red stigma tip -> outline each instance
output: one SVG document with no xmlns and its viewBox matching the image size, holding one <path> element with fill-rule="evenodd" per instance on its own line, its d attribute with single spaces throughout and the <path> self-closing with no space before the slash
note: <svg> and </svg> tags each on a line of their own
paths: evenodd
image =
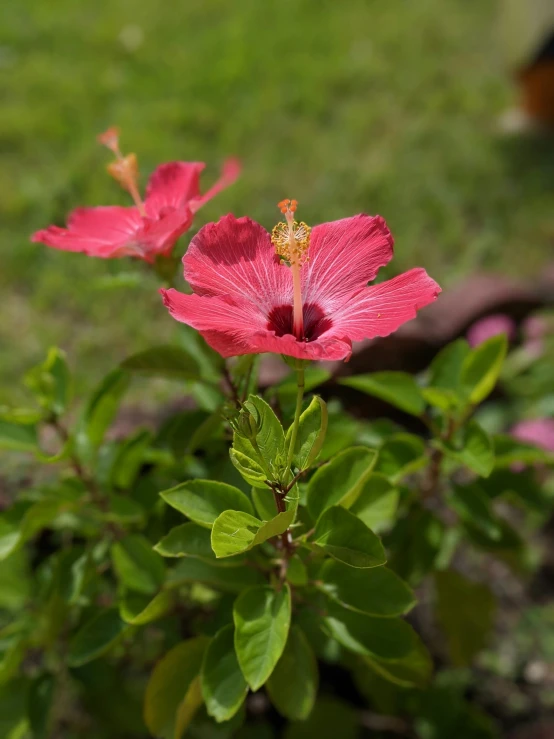
<svg viewBox="0 0 554 739">
<path fill-rule="evenodd" d="M 119 145 L 119 130 L 116 126 L 112 126 L 102 133 L 97 136 L 97 141 L 111 150 L 117 153 Z"/>
</svg>

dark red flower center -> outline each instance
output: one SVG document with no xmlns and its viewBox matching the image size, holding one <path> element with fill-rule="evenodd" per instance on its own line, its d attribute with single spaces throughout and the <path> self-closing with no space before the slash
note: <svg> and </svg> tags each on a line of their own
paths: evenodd
<svg viewBox="0 0 554 739">
<path fill-rule="evenodd" d="M 304 336 L 301 340 L 308 341 L 313 341 L 317 339 L 332 327 L 332 322 L 330 318 L 324 314 L 321 308 L 316 304 L 305 304 L 303 308 L 304 328 Z M 278 337 L 288 334 L 293 334 L 293 305 L 283 304 L 272 309 L 268 317 L 267 329 L 275 332 Z"/>
</svg>

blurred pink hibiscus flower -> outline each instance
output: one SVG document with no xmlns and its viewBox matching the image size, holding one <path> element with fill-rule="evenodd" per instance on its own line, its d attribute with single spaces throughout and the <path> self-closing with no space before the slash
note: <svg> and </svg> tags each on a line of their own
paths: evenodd
<svg viewBox="0 0 554 739">
<path fill-rule="evenodd" d="M 529 419 L 518 422 L 511 430 L 512 436 L 520 441 L 533 445 L 548 451 L 554 452 L 554 419 L 546 418 L 539 418 L 537 419 Z"/>
<path fill-rule="evenodd" d="M 393 255 L 393 240 L 384 220 L 379 216 L 359 215 L 310 228 L 294 220 L 296 200 L 279 203 L 287 221 L 275 227 L 271 236 L 263 227 L 248 218 L 229 215 L 202 228 L 193 239 L 183 260 L 185 277 L 195 294 L 185 295 L 174 289 L 161 290 L 165 304 L 174 318 L 198 330 L 210 346 L 225 357 L 254 353 L 271 352 L 307 360 L 347 360 L 351 354 L 353 341 L 388 335 L 416 315 L 416 311 L 434 301 L 441 288 L 419 267 L 387 281 L 368 287 L 380 268 L 388 263 Z"/>
<path fill-rule="evenodd" d="M 516 324 L 510 317 L 504 314 L 493 314 L 480 319 L 473 323 L 467 332 L 467 339 L 470 346 L 474 348 L 491 338 L 501 334 L 505 334 L 509 341 L 514 341 L 516 334 Z"/>
<path fill-rule="evenodd" d="M 205 194 L 201 194 L 199 180 L 205 164 L 200 162 L 172 162 L 160 165 L 149 178 L 144 201 L 140 197 L 137 183 L 138 175 L 137 159 L 133 153 L 123 157 L 119 149 L 117 129 L 111 128 L 98 138 L 116 154 L 116 160 L 108 166 L 108 171 L 131 195 L 136 204 L 132 207 L 108 206 L 78 208 L 69 215 L 66 229 L 52 225 L 33 234 L 31 240 L 65 251 L 79 252 L 102 258 L 116 258 L 130 256 L 153 263 L 158 256 L 168 257 L 179 237 L 190 228 L 195 212 L 219 192 L 236 180 L 240 171 L 240 163 L 235 159 L 229 159 L 224 164 L 221 177 Z"/>
</svg>

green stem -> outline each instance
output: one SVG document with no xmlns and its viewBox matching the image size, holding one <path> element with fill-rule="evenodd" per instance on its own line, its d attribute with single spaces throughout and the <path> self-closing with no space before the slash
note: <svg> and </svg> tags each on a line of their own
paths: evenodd
<svg viewBox="0 0 554 739">
<path fill-rule="evenodd" d="M 297 370 L 297 393 L 295 413 L 293 422 L 290 442 L 287 459 L 287 470 L 292 474 L 291 466 L 297 439 L 299 423 L 302 407 L 305 383 L 304 380 L 304 369 L 303 367 Z"/>
</svg>

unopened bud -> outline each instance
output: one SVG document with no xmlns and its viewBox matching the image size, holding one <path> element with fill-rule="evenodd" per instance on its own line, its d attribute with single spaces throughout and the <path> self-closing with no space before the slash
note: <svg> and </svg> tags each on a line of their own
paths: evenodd
<svg viewBox="0 0 554 739">
<path fill-rule="evenodd" d="M 258 427 L 255 419 L 247 410 L 242 410 L 237 420 L 237 431 L 246 438 L 251 440 L 255 440 L 258 433 Z"/>
</svg>

